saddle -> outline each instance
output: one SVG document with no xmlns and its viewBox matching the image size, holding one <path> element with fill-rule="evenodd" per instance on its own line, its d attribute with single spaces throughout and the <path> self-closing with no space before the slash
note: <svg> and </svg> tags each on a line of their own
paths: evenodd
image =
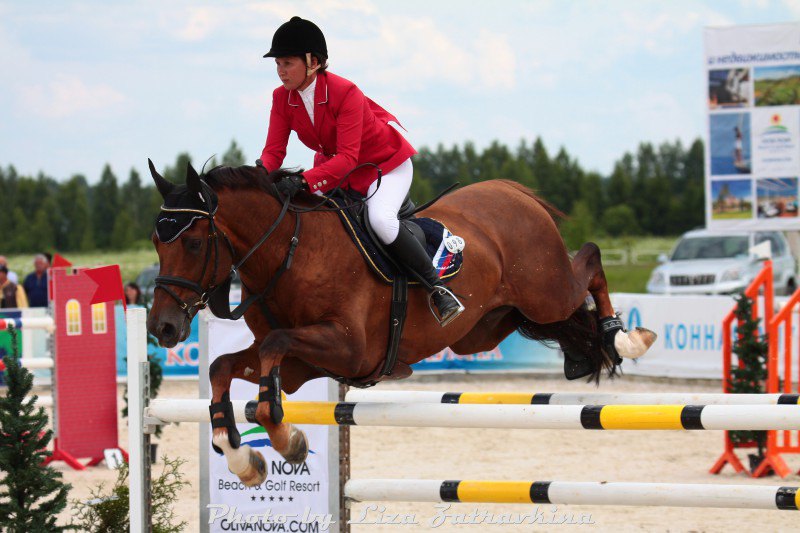
<svg viewBox="0 0 800 533">
<path fill-rule="evenodd" d="M 397 275 L 404 272 L 404 268 L 395 261 L 386 251 L 375 235 L 369 223 L 366 205 L 362 203 L 363 197 L 357 192 L 340 190 L 328 197 L 329 207 L 346 208 L 339 211 L 340 220 L 352 241 L 373 273 L 384 283 L 392 284 Z M 441 279 L 445 282 L 455 277 L 462 267 L 463 259 L 458 240 L 443 223 L 432 218 L 416 217 L 417 208 L 407 195 L 398 214 L 399 221 L 416 237 L 426 250 Z M 422 284 L 417 279 L 413 279 L 408 282 L 413 286 Z"/>
<path fill-rule="evenodd" d="M 327 373 L 329 377 L 347 385 L 361 388 L 370 387 L 385 379 L 402 379 L 412 374 L 409 366 L 397 361 L 398 351 L 407 313 L 408 285 L 422 285 L 422 280 L 410 280 L 408 276 L 413 274 L 395 261 L 378 240 L 369 223 L 368 209 L 361 195 L 353 191 L 339 190 L 328 196 L 329 207 L 340 208 L 339 217 L 351 239 L 372 271 L 383 281 L 393 286 L 389 325 L 390 330 L 385 362 L 370 375 L 363 378 L 351 379 Z M 398 214 L 401 224 L 405 225 L 426 249 L 442 280 L 452 279 L 460 271 L 463 261 L 463 240 L 455 236 L 439 221 L 428 218 L 418 218 L 414 215 L 418 210 L 407 195 Z"/>
</svg>

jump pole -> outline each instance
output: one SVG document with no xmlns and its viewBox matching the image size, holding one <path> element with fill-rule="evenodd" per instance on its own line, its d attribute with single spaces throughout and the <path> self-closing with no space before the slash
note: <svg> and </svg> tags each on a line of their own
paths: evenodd
<svg viewBox="0 0 800 533">
<path fill-rule="evenodd" d="M 0 331 L 6 330 L 13 326 L 16 329 L 44 329 L 51 333 L 55 330 L 54 320 L 50 317 L 23 317 L 21 318 L 0 318 Z"/>
<path fill-rule="evenodd" d="M 594 429 L 620 430 L 800 430 L 800 406 L 782 405 L 550 405 L 475 405 L 318 402 L 284 402 L 284 421 L 297 424 L 374 426 L 383 427 L 436 427 L 502 429 Z M 147 416 L 162 423 L 175 422 L 206 422 L 208 415 L 209 400 L 154 399 L 146 411 Z M 258 402 L 232 401 L 236 422 L 257 423 L 254 416 Z"/>
<path fill-rule="evenodd" d="M 640 393 L 628 394 L 606 393 L 538 393 L 516 392 L 463 392 L 374 390 L 354 389 L 347 392 L 345 402 L 407 403 L 480 404 L 521 404 L 544 405 L 777 405 L 781 404 L 796 405 L 800 402 L 800 394 L 777 394 L 675 393 Z"/>
<path fill-rule="evenodd" d="M 345 484 L 345 497 L 352 502 L 382 501 L 407 502 L 513 503 L 524 504 L 595 505 L 617 505 L 671 507 L 690 507 L 780 510 L 797 510 L 800 505 L 800 493 L 798 487 L 698 484 L 642 483 L 605 482 L 517 481 L 429 480 L 397 479 L 350 479 Z"/>
<path fill-rule="evenodd" d="M 150 474 L 150 434 L 145 432 L 144 413 L 149 395 L 149 372 L 147 354 L 146 310 L 142 308 L 129 308 L 127 312 L 126 322 L 127 328 L 127 360 L 129 444 L 130 514 L 130 533 L 143 533 L 151 531 L 150 510 L 151 493 Z"/>
<path fill-rule="evenodd" d="M 0 331 L 11 329 L 12 327 L 16 330 L 29 329 L 43 329 L 52 334 L 54 330 L 54 321 L 49 317 L 37 317 L 33 318 L 20 318 L 14 319 L 0 318 Z M 53 357 L 20 357 L 18 361 L 21 366 L 29 370 L 40 369 L 53 369 L 55 365 Z M 54 404 L 53 396 L 38 396 L 36 404 L 42 407 L 52 408 Z M 0 371 L 5 369 L 1 359 L 0 359 Z"/>
</svg>

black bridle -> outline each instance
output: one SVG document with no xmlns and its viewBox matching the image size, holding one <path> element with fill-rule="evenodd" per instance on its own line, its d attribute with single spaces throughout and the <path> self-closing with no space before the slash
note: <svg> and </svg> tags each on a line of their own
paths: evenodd
<svg viewBox="0 0 800 533">
<path fill-rule="evenodd" d="M 161 211 L 168 213 L 190 213 L 208 219 L 210 224 L 210 232 L 206 240 L 213 242 L 213 251 L 214 260 L 211 278 L 211 283 L 206 290 L 200 285 L 205 277 L 209 265 L 212 246 L 207 246 L 205 258 L 203 264 L 203 269 L 197 282 L 192 281 L 186 278 L 174 276 L 156 276 L 155 281 L 155 289 L 162 289 L 177 302 L 181 310 L 191 318 L 191 313 L 196 307 L 197 310 L 205 308 L 212 292 L 217 287 L 214 285 L 219 263 L 218 234 L 214 219 L 215 212 L 197 209 L 179 208 L 171 208 L 161 205 Z M 186 302 L 171 289 L 170 285 L 186 288 L 199 295 L 198 299 L 191 305 Z M 206 200 L 206 194 L 202 198 Z M 207 206 L 211 204 L 206 201 Z"/>
<path fill-rule="evenodd" d="M 161 211 L 168 213 L 190 213 L 209 220 L 210 231 L 207 240 L 211 242 L 207 247 L 202 270 L 198 281 L 176 276 L 156 276 L 154 288 L 163 290 L 176 301 L 179 307 L 190 321 L 194 313 L 207 307 L 212 296 L 217 290 L 225 286 L 229 287 L 230 283 L 246 260 L 263 244 L 282 222 L 289 208 L 290 200 L 286 197 L 279 215 L 270 227 L 253 247 L 236 263 L 232 267 L 225 279 L 216 284 L 217 273 L 219 269 L 219 248 L 220 234 L 224 239 L 233 259 L 236 254 L 229 238 L 215 223 L 216 208 L 212 211 L 208 210 L 179 208 L 172 208 L 161 205 Z M 231 313 L 237 320 L 252 303 L 265 297 L 274 287 L 281 274 L 290 268 L 295 249 L 299 241 L 300 219 L 296 214 L 295 232 L 290 242 L 289 252 L 283 264 L 262 293 L 252 295 Z M 188 289 L 199 296 L 192 304 L 184 300 L 169 287 L 176 286 Z M 213 254 L 213 264 L 209 284 L 205 288 L 201 285 L 208 271 Z M 207 194 L 200 194 L 207 205 L 211 205 Z"/>
</svg>

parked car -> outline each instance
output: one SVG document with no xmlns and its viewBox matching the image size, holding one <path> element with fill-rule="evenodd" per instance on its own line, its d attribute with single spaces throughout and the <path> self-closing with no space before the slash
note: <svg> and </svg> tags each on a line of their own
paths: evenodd
<svg viewBox="0 0 800 533">
<path fill-rule="evenodd" d="M 775 291 L 779 294 L 792 294 L 797 286 L 797 273 L 796 262 L 782 233 L 766 231 L 752 232 L 728 232 L 705 230 L 695 230 L 683 234 L 670 256 L 659 257 L 661 264 L 652 273 L 647 286 L 648 293 L 667 294 L 729 294 L 739 292 L 749 284 L 762 268 L 762 260 L 750 252 L 751 248 L 766 241 L 770 242 L 773 265 Z"/>
<path fill-rule="evenodd" d="M 160 265 L 156 264 L 151 266 L 144 268 L 136 278 L 136 283 L 142 292 L 142 295 L 145 301 L 151 302 L 153 298 L 155 286 L 155 278 L 158 274 Z"/>
</svg>

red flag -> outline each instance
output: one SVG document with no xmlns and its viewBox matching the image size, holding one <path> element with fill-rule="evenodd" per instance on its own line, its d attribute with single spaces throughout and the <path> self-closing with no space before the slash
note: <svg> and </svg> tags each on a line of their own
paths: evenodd
<svg viewBox="0 0 800 533">
<path fill-rule="evenodd" d="M 68 267 L 72 266 L 72 263 L 58 253 L 54 253 L 53 257 L 53 261 L 51 267 L 55 268 L 64 267 Z"/>
<path fill-rule="evenodd" d="M 84 270 L 87 276 L 95 282 L 98 286 L 90 302 L 92 304 L 113 301 L 121 299 L 126 311 L 126 303 L 119 264 Z"/>
</svg>

